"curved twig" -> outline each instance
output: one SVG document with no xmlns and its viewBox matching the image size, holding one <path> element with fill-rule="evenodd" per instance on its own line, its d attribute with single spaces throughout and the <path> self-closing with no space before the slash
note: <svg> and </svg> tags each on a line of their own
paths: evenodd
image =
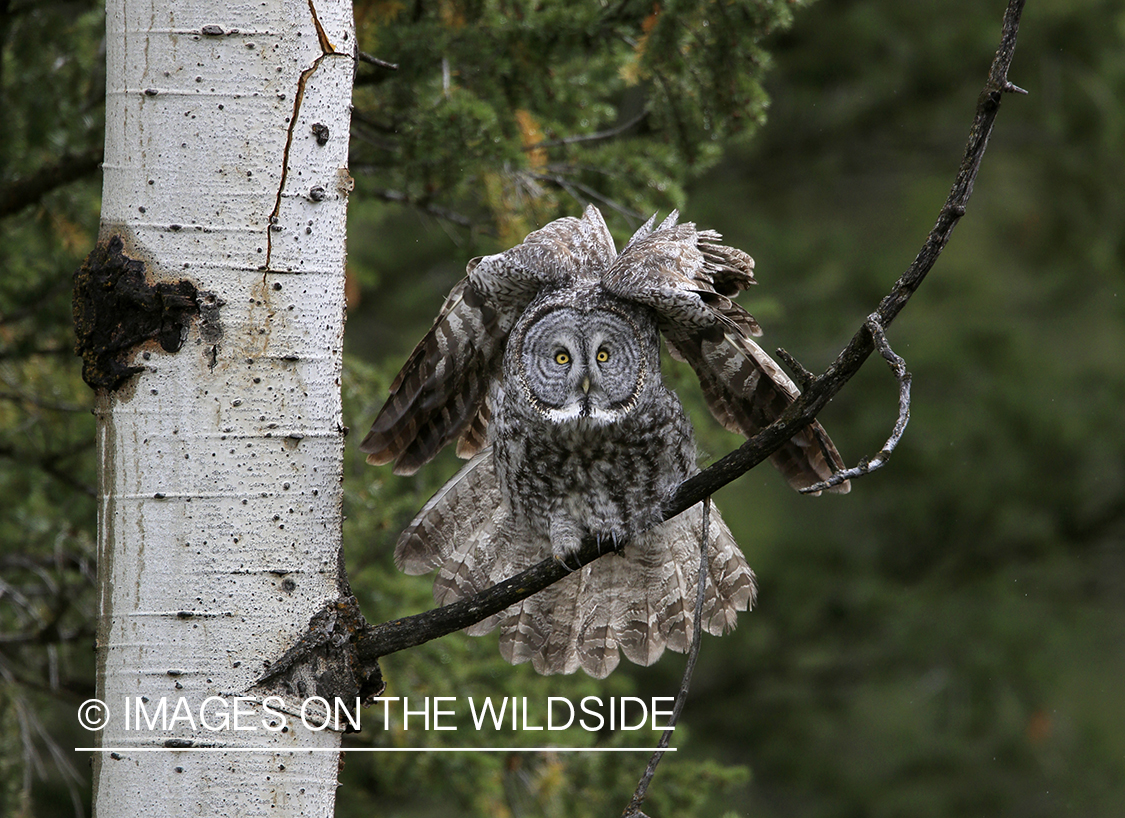
<svg viewBox="0 0 1125 818">
<path fill-rule="evenodd" d="M 936 261 L 965 210 L 1004 93 L 1027 93 L 1007 80 L 1007 73 L 1013 56 L 1024 0 L 1010 0 L 1004 18 L 1000 44 L 976 108 L 965 153 L 952 189 L 917 257 L 824 373 L 808 382 L 806 389 L 780 417 L 741 446 L 701 472 L 683 482 L 661 508 L 664 520 L 683 512 L 757 465 L 813 420 L 864 363 L 876 346 L 867 322 L 873 318 L 884 330 L 906 305 Z M 381 656 L 417 645 L 468 626 L 501 611 L 567 575 L 568 569 L 550 557 L 531 568 L 470 598 L 416 615 L 376 625 L 357 635 L 356 648 L 362 662 L 374 661 Z M 587 538 L 577 556 L 582 566 L 603 555 L 596 540 Z"/>
<path fill-rule="evenodd" d="M 906 368 L 905 361 L 892 350 L 876 314 L 872 314 L 866 323 L 878 350 L 895 375 L 899 385 L 899 413 L 891 434 L 881 450 L 874 457 L 862 459 L 854 468 L 841 470 L 831 475 L 828 479 L 800 489 L 801 493 L 814 494 L 842 483 L 848 480 L 869 474 L 885 465 L 901 438 L 909 421 L 910 411 L 910 395 L 912 376 Z"/>
<path fill-rule="evenodd" d="M 51 164 L 43 165 L 28 175 L 17 178 L 0 187 L 0 218 L 4 218 L 38 202 L 51 191 L 97 171 L 103 159 L 103 148 L 99 146 L 79 153 L 64 154 Z"/>
</svg>

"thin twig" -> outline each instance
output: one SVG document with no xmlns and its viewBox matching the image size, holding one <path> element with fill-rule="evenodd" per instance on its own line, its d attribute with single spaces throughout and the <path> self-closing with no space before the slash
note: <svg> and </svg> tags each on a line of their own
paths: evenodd
<svg viewBox="0 0 1125 818">
<path fill-rule="evenodd" d="M 389 62 L 381 59 L 362 51 L 357 51 L 356 56 L 357 60 L 374 66 L 388 70 L 396 71 L 400 68 L 398 64 Z"/>
<path fill-rule="evenodd" d="M 568 179 L 560 173 L 526 173 L 527 177 L 535 180 L 554 183 L 564 190 L 577 202 L 584 207 L 588 204 L 588 200 L 584 199 L 581 193 L 601 203 L 631 220 L 639 221 L 643 219 L 642 214 L 601 193 L 593 187 Z"/>
<path fill-rule="evenodd" d="M 616 137 L 631 129 L 643 121 L 648 116 L 649 110 L 645 109 L 637 116 L 622 124 L 605 130 L 587 134 L 576 135 L 550 140 L 546 140 L 527 145 L 524 149 L 526 151 L 594 141 L 608 140 Z"/>
<path fill-rule="evenodd" d="M 61 464 L 65 459 L 74 455 L 78 449 L 73 448 L 52 452 L 34 453 L 9 445 L 0 445 L 0 458 L 6 458 L 18 463 L 26 464 L 31 463 L 38 469 L 55 478 L 64 484 L 88 496 L 96 497 L 97 493 L 94 486 L 83 481 L 76 477 L 73 471 Z M 78 448 L 87 448 L 83 446 Z"/>
<path fill-rule="evenodd" d="M 1004 93 L 1018 93 L 1018 88 L 1007 81 L 1007 71 L 1012 59 L 1024 0 L 1010 0 L 1005 14 L 1000 46 L 993 61 L 985 87 L 979 98 L 965 153 L 954 184 L 934 226 L 914 261 L 880 303 L 876 313 L 881 327 L 887 328 L 918 288 L 944 248 L 957 222 L 963 216 Z M 780 417 L 740 447 L 683 483 L 665 506 L 665 514 L 679 513 L 760 463 L 798 431 L 812 421 L 858 370 L 874 350 L 874 343 L 865 321 L 837 358 Z"/>
<path fill-rule="evenodd" d="M 776 351 L 777 356 L 786 367 L 797 384 L 801 391 L 805 391 L 815 380 L 815 375 L 807 369 L 793 356 L 785 349 L 779 347 Z"/>
<path fill-rule="evenodd" d="M 688 655 L 681 683 L 670 718 L 658 743 L 658 748 L 651 757 L 632 798 L 623 813 L 623 818 L 648 818 L 640 809 L 657 766 L 661 761 L 670 742 L 673 731 L 686 701 L 691 679 L 698 657 L 701 641 L 703 609 L 708 568 L 709 528 L 709 516 L 711 501 L 708 497 L 703 503 L 700 560 L 692 643 Z"/>
<path fill-rule="evenodd" d="M 903 308 L 933 266 L 965 210 L 1004 93 L 1019 93 L 1019 89 L 1007 80 L 1024 0 L 1010 0 L 1005 14 L 1000 46 L 994 59 L 985 88 L 980 95 L 965 154 L 955 182 L 935 225 L 915 260 L 882 301 L 875 313 L 879 326 L 885 329 Z M 776 420 L 737 449 L 681 484 L 661 508 L 663 521 L 684 511 L 757 465 L 809 423 L 845 385 L 876 347 L 866 319 L 836 360 Z M 369 662 L 387 654 L 414 646 L 478 622 L 535 593 L 570 573 L 557 561 L 549 557 L 531 568 L 474 596 L 440 608 L 377 625 L 357 635 L 356 649 L 362 661 Z M 576 558 L 583 566 L 602 555 L 596 539 L 586 538 Z"/>
<path fill-rule="evenodd" d="M 891 434 L 881 450 L 874 457 L 862 459 L 856 467 L 836 472 L 828 479 L 799 490 L 803 493 L 815 493 L 840 484 L 847 480 L 865 475 L 880 468 L 885 465 L 901 438 L 909 421 L 910 409 L 910 395 L 912 376 L 906 368 L 905 361 L 892 350 L 876 313 L 868 317 L 867 327 L 879 351 L 895 375 L 899 385 L 899 413 Z"/>
</svg>

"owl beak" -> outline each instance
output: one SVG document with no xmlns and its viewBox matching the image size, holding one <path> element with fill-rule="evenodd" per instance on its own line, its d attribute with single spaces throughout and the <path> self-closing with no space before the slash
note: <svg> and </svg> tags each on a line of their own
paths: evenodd
<svg viewBox="0 0 1125 818">
<path fill-rule="evenodd" d="M 581 386 L 583 393 L 588 395 L 591 384 L 589 376 L 585 376 L 582 381 Z"/>
</svg>

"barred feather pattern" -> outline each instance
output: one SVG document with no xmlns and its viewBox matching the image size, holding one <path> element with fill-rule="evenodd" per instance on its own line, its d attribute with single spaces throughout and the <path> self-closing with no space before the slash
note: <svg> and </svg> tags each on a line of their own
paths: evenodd
<svg viewBox="0 0 1125 818">
<path fill-rule="evenodd" d="M 470 462 L 432 498 L 402 535 L 395 550 L 396 565 L 411 575 L 437 571 L 433 597 L 441 605 L 469 597 L 552 555 L 565 562 L 586 536 L 625 546 L 620 556 L 606 556 L 514 606 L 465 630 L 474 636 L 498 630 L 501 654 L 512 663 L 529 662 L 541 673 L 584 672 L 603 679 L 624 657 L 646 666 L 668 649 L 686 652 L 692 632 L 702 514 L 699 506 L 660 523 L 660 506 L 681 481 L 697 471 L 691 426 L 678 400 L 660 378 L 659 338 L 662 334 L 672 355 L 695 370 L 710 412 L 726 428 L 749 437 L 781 415 L 798 395 L 797 386 L 752 339 L 762 333 L 755 319 L 732 299 L 755 283 L 753 258 L 672 213 L 659 226 L 652 217 L 618 253 L 599 210 L 590 206 L 581 218 L 557 219 L 504 253 L 474 259 L 447 298 L 433 326 L 408 358 L 361 448 L 373 464 L 394 463 L 395 473 L 411 474 L 452 441 Z M 754 602 L 754 576 L 720 516 L 715 512 L 707 552 L 708 576 L 702 627 L 715 635 L 734 627 L 736 613 Z M 813 422 L 770 458 L 792 486 L 802 489 L 842 468 L 842 460 L 822 427 Z"/>
<path fill-rule="evenodd" d="M 650 666 L 668 649 L 683 653 L 689 649 L 693 627 L 702 527 L 702 505 L 698 505 L 678 516 L 634 537 L 620 554 L 603 557 L 535 595 L 466 630 L 473 636 L 499 629 L 501 655 L 511 663 L 531 662 L 537 673 L 572 673 L 579 669 L 598 679 L 606 677 L 619 663 L 621 654 L 634 663 Z M 490 448 L 482 451 L 426 505 L 400 538 L 395 555 L 397 565 L 411 575 L 439 568 L 433 596 L 440 605 L 468 597 L 527 568 L 551 554 L 550 541 L 516 521 L 502 496 Z M 755 577 L 720 515 L 712 508 L 709 521 L 708 566 L 702 628 L 710 634 L 720 635 L 734 628 L 737 613 L 752 606 L 756 593 Z"/>
<path fill-rule="evenodd" d="M 503 253 L 470 260 L 466 276 L 450 291 L 434 324 L 413 351 L 391 385 L 389 397 L 359 447 L 371 465 L 394 463 L 395 474 L 411 474 L 459 436 L 458 455 L 469 457 L 482 447 L 488 422 L 487 393 L 512 327 L 537 292 L 583 279 L 595 279 L 617 254 L 601 213 L 591 207 L 582 218 L 561 218 L 530 234 L 523 243 Z"/>
<path fill-rule="evenodd" d="M 716 341 L 707 340 L 704 334 L 669 328 L 664 334 L 672 357 L 688 363 L 697 374 L 705 400 L 713 416 L 729 431 L 751 437 L 783 413 L 799 394 L 796 385 L 754 341 L 744 335 L 727 331 Z M 844 467 L 842 459 L 819 422 L 815 421 L 795 435 L 770 457 L 771 462 L 794 489 L 801 489 L 824 480 Z M 848 493 L 851 483 L 845 481 L 827 490 L 833 493 Z"/>
<path fill-rule="evenodd" d="M 763 334 L 753 316 L 729 299 L 756 283 L 753 275 L 754 261 L 742 251 L 719 244 L 720 236 L 713 231 L 697 231 L 691 223 L 666 225 L 648 233 L 643 227 L 603 277 L 603 285 L 610 291 L 651 307 L 658 314 L 660 327 L 672 357 L 688 363 L 697 374 L 710 412 L 727 430 L 751 437 L 778 417 L 799 394 L 796 385 L 751 338 Z M 770 459 L 793 488 L 801 489 L 826 479 L 843 467 L 843 460 L 818 421 L 798 433 Z M 828 491 L 847 494 L 851 485 L 846 481 Z"/>
<path fill-rule="evenodd" d="M 415 348 L 391 385 L 389 397 L 360 446 L 360 450 L 368 454 L 367 462 L 380 465 L 393 461 L 395 474 L 412 474 L 455 438 L 479 416 L 493 371 L 497 366 L 511 322 L 509 317 L 497 312 L 481 300 L 468 279 L 463 279 L 450 293 L 433 326 Z"/>
<path fill-rule="evenodd" d="M 394 473 L 410 475 L 455 439 L 459 457 L 470 457 L 485 446 L 491 412 L 487 399 L 490 382 L 497 376 L 508 335 L 528 304 L 543 290 L 596 282 L 605 291 L 653 310 L 672 356 L 689 364 L 698 375 L 708 407 L 725 428 L 749 437 L 774 420 L 798 394 L 795 384 L 751 338 L 762 334 L 755 318 L 730 299 L 754 284 L 754 259 L 739 249 L 722 245 L 718 233 L 679 222 L 675 211 L 657 228 L 653 217 L 638 230 L 619 255 L 599 210 L 590 206 L 582 218 L 565 218 L 552 222 L 507 252 L 471 260 L 467 275 L 449 294 L 432 328 L 419 343 L 392 384 L 389 397 L 360 446 L 371 464 L 394 462 Z M 799 489 L 823 480 L 844 464 L 821 424 L 811 424 L 770 459 L 792 486 Z M 845 494 L 851 487 L 846 481 L 829 491 Z"/>
</svg>

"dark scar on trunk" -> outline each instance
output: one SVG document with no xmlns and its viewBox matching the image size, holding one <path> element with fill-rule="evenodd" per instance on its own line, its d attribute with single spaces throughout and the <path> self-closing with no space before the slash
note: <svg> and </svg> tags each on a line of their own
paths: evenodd
<svg viewBox="0 0 1125 818">
<path fill-rule="evenodd" d="M 83 360 L 83 379 L 94 389 L 117 390 L 133 375 L 143 371 L 145 367 L 126 363 L 130 354 L 137 346 L 155 340 L 165 352 L 175 353 L 182 347 L 189 321 L 200 312 L 200 301 L 208 294 L 200 292 L 191 280 L 153 281 L 145 262 L 124 255 L 124 242 L 120 235 L 114 235 L 94 249 L 74 275 L 73 314 L 76 337 L 75 351 Z"/>
</svg>

